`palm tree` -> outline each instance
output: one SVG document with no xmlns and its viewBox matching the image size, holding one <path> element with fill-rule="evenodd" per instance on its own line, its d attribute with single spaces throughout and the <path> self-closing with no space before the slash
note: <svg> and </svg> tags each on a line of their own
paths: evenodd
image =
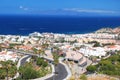
<svg viewBox="0 0 120 80">
<path fill-rule="evenodd" d="M 43 56 L 45 53 L 44 49 L 40 49 L 39 48 L 38 53 L 40 57 L 40 54 Z"/>
<path fill-rule="evenodd" d="M 7 80 L 8 80 L 9 73 L 8 75 L 9 70 L 12 66 L 12 62 L 13 61 L 9 60 L 5 62 L 2 62 L 2 68 L 6 70 L 6 72 Z"/>
<path fill-rule="evenodd" d="M 0 44 L 0 53 L 2 50 L 2 48 Z"/>
<path fill-rule="evenodd" d="M 37 54 L 37 49 L 36 48 L 32 48 L 34 54 Z"/>
<path fill-rule="evenodd" d="M 59 55 L 55 52 L 51 53 L 53 54 L 53 57 L 55 66 L 57 66 L 57 65 L 59 62 L 58 58 L 59 60 Z"/>
<path fill-rule="evenodd" d="M 6 75 L 5 71 L 2 66 L 1 68 L 0 66 L 0 79 L 4 79 Z"/>
</svg>

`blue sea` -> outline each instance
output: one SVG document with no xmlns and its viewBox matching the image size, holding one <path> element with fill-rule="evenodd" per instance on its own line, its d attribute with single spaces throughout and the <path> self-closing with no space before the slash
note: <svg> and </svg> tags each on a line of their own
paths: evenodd
<svg viewBox="0 0 120 80">
<path fill-rule="evenodd" d="M 88 33 L 93 32 L 101 28 L 106 27 L 110 27 L 112 28 L 120 26 L 120 17 L 88 17 L 66 16 L 68 17 L 64 16 L 0 16 L 0 34 L 4 34 L 21 35 L 28 35 L 29 33 L 36 32 L 45 33 L 43 32 L 58 33 L 75 34 Z"/>
</svg>

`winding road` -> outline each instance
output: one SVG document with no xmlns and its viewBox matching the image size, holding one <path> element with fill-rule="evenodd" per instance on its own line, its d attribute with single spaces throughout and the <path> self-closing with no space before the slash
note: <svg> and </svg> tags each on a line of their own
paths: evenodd
<svg viewBox="0 0 120 80">
<path fill-rule="evenodd" d="M 55 67 L 55 71 L 53 76 L 49 78 L 45 79 L 48 80 L 64 80 L 68 75 L 68 73 L 64 65 L 60 63 Z M 39 55 L 31 53 L 23 52 L 24 51 L 13 50 L 19 53 L 27 55 L 27 57 L 22 58 L 20 62 L 20 66 L 25 64 L 26 61 L 29 57 L 34 56 L 39 56 Z M 51 62 L 52 61 L 54 61 L 48 58 L 44 57 L 42 57 L 45 59 Z"/>
<path fill-rule="evenodd" d="M 45 80 L 64 80 L 67 76 L 68 74 L 63 64 L 59 63 L 55 68 L 55 75 Z"/>
<path fill-rule="evenodd" d="M 25 64 L 27 59 L 31 57 L 31 55 L 27 55 L 23 56 L 18 62 L 17 65 L 17 69 L 19 69 L 19 67 Z M 17 79 L 15 78 L 19 77 L 19 73 L 17 72 L 15 76 L 14 75 L 13 79 Z"/>
<path fill-rule="evenodd" d="M 31 57 L 31 55 L 27 55 L 29 56 L 23 58 L 20 62 L 20 66 L 25 64 L 26 60 Z"/>
</svg>

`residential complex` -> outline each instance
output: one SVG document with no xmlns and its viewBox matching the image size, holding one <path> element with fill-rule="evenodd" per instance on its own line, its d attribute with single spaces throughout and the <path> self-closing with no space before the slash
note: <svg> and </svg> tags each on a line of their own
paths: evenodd
<svg viewBox="0 0 120 80">
<path fill-rule="evenodd" d="M 0 61 L 4 61 L 11 60 L 14 62 L 19 62 L 20 59 L 24 54 L 19 53 L 19 51 L 21 51 L 31 54 L 32 52 L 32 56 L 36 55 L 37 56 L 45 58 L 43 59 L 54 61 L 54 57 L 53 53 L 63 58 L 63 60 L 62 61 L 66 63 L 67 62 L 66 66 L 67 65 L 73 75 L 72 69 L 70 69 L 70 65 L 72 65 L 68 62 L 74 62 L 75 65 L 80 68 L 78 71 L 84 71 L 81 73 L 79 73 L 79 75 L 85 73 L 86 71 L 86 67 L 95 62 L 90 58 L 92 57 L 96 57 L 99 62 L 102 58 L 104 58 L 110 56 L 108 53 L 118 51 L 120 50 L 119 39 L 115 39 L 120 36 L 118 34 L 102 33 L 96 33 L 78 34 L 66 34 L 48 33 L 41 33 L 35 32 L 28 35 L 28 36 L 10 35 L 0 35 L 0 49 L 1 47 L 0 56 Z M 74 66 L 73 68 L 75 68 Z M 74 72 L 76 72 L 75 70 Z"/>
</svg>

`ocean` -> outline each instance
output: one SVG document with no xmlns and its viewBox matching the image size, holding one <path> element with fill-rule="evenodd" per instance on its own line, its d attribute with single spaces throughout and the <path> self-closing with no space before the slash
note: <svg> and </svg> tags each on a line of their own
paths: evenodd
<svg viewBox="0 0 120 80">
<path fill-rule="evenodd" d="M 110 27 L 112 28 L 120 26 L 120 17 L 77 17 L 77 16 L 75 17 L 71 16 L 73 17 L 67 16 L 68 17 L 64 16 L 0 16 L 0 32 L 1 36 L 3 34 L 8 35 L 6 34 L 19 35 L 28 35 L 29 33 L 36 32 L 44 33 L 45 32 L 54 33 L 58 33 L 73 34 L 77 34 L 88 33 L 93 32 L 101 28 L 106 27 Z"/>
</svg>

